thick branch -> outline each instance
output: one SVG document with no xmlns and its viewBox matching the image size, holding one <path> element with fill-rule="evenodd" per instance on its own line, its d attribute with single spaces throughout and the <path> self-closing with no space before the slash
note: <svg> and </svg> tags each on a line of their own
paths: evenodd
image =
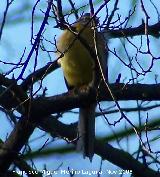
<svg viewBox="0 0 160 177">
<path fill-rule="evenodd" d="M 79 90 L 76 94 L 73 92 L 69 92 L 59 95 L 48 97 L 41 97 L 33 100 L 31 109 L 36 109 L 39 114 L 37 114 L 41 117 L 42 116 L 47 116 L 51 114 L 59 112 L 68 111 L 68 110 L 82 106 L 92 102 L 103 101 L 113 101 L 113 100 L 108 91 L 106 87 L 98 92 L 98 100 L 96 96 L 97 94 L 96 92 L 92 90 L 89 94 L 87 93 L 81 93 Z M 140 100 L 147 101 L 160 100 L 160 84 L 150 84 L 152 85 L 144 84 L 134 84 L 130 85 L 118 84 L 110 84 L 110 87 L 114 96 L 118 101 L 121 100 Z M 1 88 L 0 90 L 3 91 L 3 95 L 1 95 L 0 100 L 0 105 L 5 107 L 6 108 L 15 108 L 19 103 L 15 97 L 11 97 L 10 93 L 6 92 L 4 88 Z"/>
<path fill-rule="evenodd" d="M 32 73 L 25 79 L 21 85 L 22 89 L 25 91 L 27 91 L 29 88 L 31 86 L 37 81 L 42 79 L 50 73 L 52 72 L 59 67 L 58 62 L 57 64 L 57 59 L 56 61 L 48 63 L 47 65 L 39 69 L 33 73 Z"/>
<path fill-rule="evenodd" d="M 132 27 L 123 29 L 113 30 L 111 30 L 105 29 L 101 32 L 105 34 L 104 35 L 108 33 L 110 34 L 111 38 L 129 37 L 131 37 L 141 35 L 145 35 L 145 29 L 146 27 L 144 23 L 139 26 L 137 27 Z M 157 23 L 153 25 L 151 25 L 147 27 L 148 33 L 150 35 L 157 37 L 159 37 L 160 33 L 160 22 Z"/>
<path fill-rule="evenodd" d="M 7 109 L 10 109 L 15 107 L 18 106 L 17 109 L 18 111 L 23 112 L 24 112 L 23 106 L 27 104 L 25 102 L 23 105 L 22 107 L 21 103 L 28 99 L 28 97 L 26 93 L 26 92 L 23 91 L 21 87 L 17 85 L 16 81 L 13 79 L 9 79 L 4 76 L 5 75 L 0 74 L 0 86 L 1 84 L 0 91 L 0 105 Z"/>
<path fill-rule="evenodd" d="M 25 145 L 33 131 L 35 127 L 27 118 L 23 119 L 23 117 L 17 124 L 14 128 L 13 130 L 6 141 L 5 142 L 1 147 L 0 150 L 0 170 L 1 168 L 0 174 L 1 174 L 5 173 L 8 169 L 10 165 L 16 158 L 19 152 L 24 145 Z"/>
<path fill-rule="evenodd" d="M 33 105 L 35 105 L 38 112 L 39 112 L 39 116 L 46 116 L 54 113 L 67 111 L 74 108 L 80 107 L 84 105 L 87 105 L 92 102 L 103 101 L 113 101 L 111 96 L 107 89 L 103 89 L 103 90 L 99 92 L 98 99 L 98 101 L 96 97 L 97 93 L 92 90 L 89 94 L 81 93 L 79 90 L 79 93 L 75 94 L 74 92 L 70 92 L 55 96 L 49 97 L 43 97 L 36 99 L 33 101 Z M 146 85 L 148 84 L 134 84 L 130 85 L 118 84 L 110 84 L 110 87 L 114 96 L 117 100 L 143 100 L 147 101 L 160 100 L 160 91 L 159 93 L 160 88 L 160 84 Z"/>
</svg>

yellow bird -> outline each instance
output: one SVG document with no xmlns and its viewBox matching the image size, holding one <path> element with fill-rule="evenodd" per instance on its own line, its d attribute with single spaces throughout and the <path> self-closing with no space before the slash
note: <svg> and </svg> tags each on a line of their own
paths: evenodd
<svg viewBox="0 0 160 177">
<path fill-rule="evenodd" d="M 101 34 L 100 35 L 96 29 L 96 33 L 98 36 L 98 41 L 96 41 L 98 47 L 98 53 L 101 55 L 96 57 L 98 58 L 93 58 L 89 49 L 84 45 L 80 39 L 81 38 L 87 43 L 91 50 L 95 51 L 96 48 L 94 31 L 95 29 L 93 26 L 93 20 L 91 20 L 90 13 L 85 14 L 73 24 L 71 29 L 65 29 L 63 33 L 60 37 L 57 42 L 57 48 L 59 57 L 62 53 L 64 55 L 58 61 L 63 71 L 65 79 L 69 88 L 74 88 L 89 87 L 93 81 L 94 74 L 95 70 L 95 60 L 100 59 L 101 69 L 102 67 L 102 73 L 98 74 L 96 73 L 98 77 L 103 74 L 106 77 L 106 59 L 105 46 L 105 42 Z M 77 150 L 83 151 L 84 157 L 88 156 L 91 162 L 94 154 L 94 149 L 95 127 L 95 114 L 96 104 L 91 104 L 86 107 L 81 107 L 79 113 L 78 131 L 77 146 Z M 100 83 L 101 78 L 98 78 Z M 79 34 L 80 38 L 76 35 Z"/>
</svg>

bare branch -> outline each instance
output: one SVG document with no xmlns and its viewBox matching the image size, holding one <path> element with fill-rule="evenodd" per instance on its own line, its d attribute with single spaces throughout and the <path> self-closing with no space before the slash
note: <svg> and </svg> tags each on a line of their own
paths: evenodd
<svg viewBox="0 0 160 177">
<path fill-rule="evenodd" d="M 7 2 L 6 3 L 6 7 L 4 12 L 3 19 L 0 29 L 0 42 L 1 40 L 3 31 L 6 20 L 8 11 L 10 6 L 14 0 L 6 0 Z"/>
<path fill-rule="evenodd" d="M 145 35 L 145 24 L 141 24 L 140 26 L 136 27 L 132 27 L 123 29 L 113 30 L 105 29 L 101 31 L 104 35 L 108 33 L 110 36 L 110 38 L 114 38 L 127 37 L 131 37 L 141 35 Z M 159 37 L 160 33 L 159 35 L 160 31 L 160 22 L 157 23 L 153 25 L 150 25 L 147 27 L 148 31 L 148 35 L 151 35 L 155 37 Z"/>
<path fill-rule="evenodd" d="M 43 21 L 38 33 L 37 32 L 37 36 L 32 47 L 32 49 L 31 49 L 27 58 L 20 74 L 17 79 L 17 80 L 22 79 L 22 77 L 25 71 L 26 67 L 27 67 L 31 57 L 34 51 L 36 51 L 39 46 L 41 35 L 44 29 L 46 24 L 48 24 L 48 20 L 50 11 L 52 6 L 53 0 L 49 0 L 48 2 L 48 6 L 46 11 L 45 14 Z"/>
</svg>

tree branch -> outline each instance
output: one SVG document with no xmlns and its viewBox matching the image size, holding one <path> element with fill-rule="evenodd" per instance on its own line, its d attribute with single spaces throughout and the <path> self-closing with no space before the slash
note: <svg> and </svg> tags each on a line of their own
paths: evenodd
<svg viewBox="0 0 160 177">
<path fill-rule="evenodd" d="M 57 60 L 53 62 L 50 62 L 45 66 L 39 69 L 33 73 L 32 73 L 29 75 L 28 76 L 22 83 L 21 86 L 24 91 L 27 91 L 31 85 L 33 85 L 36 81 L 41 80 L 50 73 L 57 69 L 58 67 L 59 69 L 59 66 L 57 62 Z"/>
<path fill-rule="evenodd" d="M 67 111 L 71 109 L 86 105 L 89 103 L 95 102 L 106 101 L 113 101 L 111 96 L 110 95 L 110 94 L 106 88 L 99 90 L 98 93 L 98 99 L 97 96 L 97 92 L 93 90 L 89 93 L 83 93 L 79 90 L 75 95 L 74 91 L 69 92 L 54 96 L 48 97 L 41 97 L 34 99 L 33 98 L 31 109 L 36 109 L 39 114 L 37 115 L 42 116 L 46 116 L 55 113 L 60 112 Z M 147 101 L 160 100 L 160 84 L 133 84 L 129 85 L 121 84 L 110 84 L 110 87 L 117 101 L 124 100 L 140 100 Z M 18 93 L 18 89 L 16 92 L 14 91 L 15 95 L 11 97 L 11 96 L 10 92 L 6 92 L 4 87 L 0 87 L 1 94 L 0 101 L 0 105 L 8 109 L 15 108 L 21 103 L 17 101 Z M 24 104 L 27 113 L 27 100 Z M 17 110 L 21 113 L 22 113 L 21 110 Z M 25 96 L 23 99 L 27 99 Z"/>
<path fill-rule="evenodd" d="M 98 93 L 93 90 L 89 93 L 81 93 L 81 91 L 78 91 L 76 95 L 74 92 L 69 92 L 62 94 L 50 97 L 41 97 L 34 100 L 33 100 L 32 104 L 37 106 L 37 111 L 39 112 L 39 116 L 44 115 L 42 116 L 46 116 L 54 113 L 67 111 L 71 109 L 87 105 L 90 103 L 104 101 L 113 101 L 111 96 L 107 89 L 101 89 L 103 90 L 99 92 L 98 99 L 96 98 L 97 94 Z M 134 84 L 130 85 L 120 84 L 110 84 L 110 87 L 117 101 L 118 100 L 140 100 L 147 101 L 160 100 L 160 91 L 159 93 L 160 88 L 160 84 L 154 84 L 150 85 L 144 84 Z"/>
<path fill-rule="evenodd" d="M 127 37 L 131 37 L 141 35 L 145 35 L 145 29 L 146 27 L 144 23 L 139 26 L 137 27 L 131 27 L 123 29 L 113 30 L 105 29 L 101 31 L 104 35 L 105 37 L 105 34 L 109 34 L 110 38 L 114 38 Z M 159 37 L 160 35 L 160 22 L 156 23 L 157 24 L 147 26 L 148 34 L 149 35 L 151 35 L 155 37 Z"/>
<path fill-rule="evenodd" d="M 1 168 L 0 174 L 5 174 L 5 173 L 8 169 L 11 164 L 16 158 L 18 154 L 21 149 L 26 143 L 34 130 L 35 126 L 26 118 L 22 118 L 17 124 L 14 128 L 13 130 L 6 141 L 5 142 L 1 147 L 0 150 L 0 170 Z"/>
</svg>

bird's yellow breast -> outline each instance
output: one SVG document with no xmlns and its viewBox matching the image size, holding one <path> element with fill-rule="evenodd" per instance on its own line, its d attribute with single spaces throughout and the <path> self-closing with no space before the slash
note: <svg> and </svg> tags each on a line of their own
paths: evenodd
<svg viewBox="0 0 160 177">
<path fill-rule="evenodd" d="M 90 53 L 81 42 L 77 39 L 75 41 L 76 36 L 71 32 L 68 30 L 64 30 L 63 34 L 61 36 L 58 41 L 57 46 L 58 50 L 60 51 L 59 53 L 64 52 L 64 56 L 58 60 L 62 68 L 65 77 L 69 86 L 77 87 L 88 84 L 88 83 L 92 81 L 93 75 L 94 63 L 94 59 L 92 58 Z M 82 32 L 81 36 L 88 44 L 92 49 L 94 47 L 93 43 L 93 31 L 92 29 L 88 27 Z M 81 31 L 82 26 L 76 25 L 75 26 L 77 31 Z"/>
</svg>

